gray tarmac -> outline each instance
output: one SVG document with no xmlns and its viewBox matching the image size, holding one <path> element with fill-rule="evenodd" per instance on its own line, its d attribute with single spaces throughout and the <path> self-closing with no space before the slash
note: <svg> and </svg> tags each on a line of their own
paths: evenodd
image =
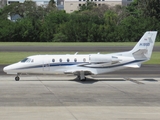
<svg viewBox="0 0 160 120">
<path fill-rule="evenodd" d="M 0 119 L 5 120 L 15 120 L 19 119 L 28 120 L 28 119 L 35 120 L 160 120 L 160 78 L 151 78 L 155 80 L 147 80 L 143 78 L 131 78 L 127 80 L 123 78 L 103 78 L 99 77 L 99 79 L 95 80 L 89 76 L 86 82 L 81 82 L 76 80 L 75 76 L 49 76 L 45 75 L 41 76 L 37 75 L 27 76 L 21 76 L 21 81 L 13 81 L 14 76 L 1 75 L 0 80 Z"/>
<path fill-rule="evenodd" d="M 83 82 L 78 81 L 75 76 L 67 75 L 69 76 L 63 75 L 22 75 L 20 81 L 14 81 L 14 75 L 6 75 L 2 70 L 5 65 L 0 65 L 0 120 L 15 120 L 19 119 L 28 120 L 28 119 L 33 120 L 160 120 L 160 75 L 159 73 L 160 69 L 160 65 L 144 65 L 139 69 L 127 69 L 103 75 L 91 76 L 87 76 L 87 80 Z M 26 50 L 18 47 L 19 51 L 24 51 Z M 29 47 L 27 51 L 33 51 Z M 77 51 L 74 47 L 71 51 Z M 95 48 L 95 51 L 98 51 L 99 48 Z M 40 49 L 38 47 L 38 52 Z M 42 48 L 42 50 L 46 48 Z"/>
</svg>

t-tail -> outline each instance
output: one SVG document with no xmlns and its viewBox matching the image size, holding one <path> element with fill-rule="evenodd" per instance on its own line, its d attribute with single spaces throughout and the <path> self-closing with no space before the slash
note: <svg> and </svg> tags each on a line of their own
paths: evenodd
<svg viewBox="0 0 160 120">
<path fill-rule="evenodd" d="M 157 31 L 147 31 L 141 38 L 139 41 L 131 51 L 130 51 L 134 58 L 138 60 L 144 60 L 146 61 L 150 59 L 152 54 L 153 49 L 157 34 Z"/>
</svg>

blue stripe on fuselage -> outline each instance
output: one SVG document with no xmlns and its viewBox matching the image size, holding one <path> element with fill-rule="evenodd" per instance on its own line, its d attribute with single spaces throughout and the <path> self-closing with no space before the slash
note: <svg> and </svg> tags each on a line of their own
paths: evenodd
<svg viewBox="0 0 160 120">
<path fill-rule="evenodd" d="M 95 67 L 89 66 L 90 68 L 109 68 L 118 67 L 130 64 L 138 62 L 146 61 L 144 60 L 135 60 L 133 61 L 121 64 L 108 66 L 102 67 Z M 84 66 L 84 67 L 88 67 L 88 66 Z"/>
<path fill-rule="evenodd" d="M 67 66 L 65 67 L 75 65 L 80 65 L 84 63 L 89 63 L 84 65 L 84 66 L 81 67 L 95 68 L 108 68 L 119 67 L 125 65 L 132 64 L 133 63 L 145 61 L 146 60 L 135 60 L 133 61 L 124 63 L 116 65 L 114 65 L 103 67 L 99 67 L 85 66 L 86 65 L 90 65 L 90 63 L 86 62 L 73 62 L 69 63 L 67 62 L 61 63 L 63 62 L 59 63 L 45 64 L 38 65 L 34 66 L 25 67 L 17 68 L 18 69 L 24 69 L 39 68 L 44 67 L 48 65 L 49 67 L 60 66 Z"/>
<path fill-rule="evenodd" d="M 60 62 L 62 63 L 53 63 L 49 64 L 51 63 L 47 64 L 44 64 L 32 66 L 26 67 L 16 68 L 19 69 L 25 69 L 38 68 L 45 67 L 46 65 L 46 68 L 48 64 L 49 67 L 58 66 L 69 66 L 81 64 L 84 62 L 73 62 L 69 63 L 65 62 L 64 63 Z M 24 62 L 24 64 L 25 64 L 25 63 Z"/>
</svg>

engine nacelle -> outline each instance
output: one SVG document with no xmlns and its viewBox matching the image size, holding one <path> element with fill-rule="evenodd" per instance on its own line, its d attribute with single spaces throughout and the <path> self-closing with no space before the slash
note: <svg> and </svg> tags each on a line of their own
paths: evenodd
<svg viewBox="0 0 160 120">
<path fill-rule="evenodd" d="M 90 55 L 90 59 L 89 57 L 91 63 L 110 63 L 112 59 L 111 60 L 111 56 L 101 55 L 98 54 L 94 55 Z"/>
<path fill-rule="evenodd" d="M 90 61 L 90 63 L 108 63 L 112 64 L 116 63 L 120 61 L 118 58 L 118 57 L 113 56 L 103 55 L 96 54 L 94 55 L 90 55 L 90 59 L 89 57 Z"/>
</svg>

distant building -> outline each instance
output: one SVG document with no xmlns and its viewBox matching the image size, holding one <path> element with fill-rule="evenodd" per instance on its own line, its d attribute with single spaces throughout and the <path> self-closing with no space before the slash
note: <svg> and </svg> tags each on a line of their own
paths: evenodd
<svg viewBox="0 0 160 120">
<path fill-rule="evenodd" d="M 30 0 L 34 2 L 35 2 L 37 6 L 47 6 L 50 0 Z M 22 17 L 17 14 L 14 15 L 8 15 L 8 19 L 14 22 L 18 20 L 16 19 L 20 19 Z M 29 0 L 8 0 L 7 3 L 7 5 L 9 5 L 13 3 L 24 3 L 26 1 L 31 1 Z"/>
<path fill-rule="evenodd" d="M 122 4 L 123 6 L 127 6 L 132 2 L 135 0 L 122 0 Z"/>
<path fill-rule="evenodd" d="M 8 19 L 14 22 L 15 22 L 19 19 L 21 19 L 21 16 L 17 14 L 13 15 L 8 15 Z"/>
<path fill-rule="evenodd" d="M 85 4 L 87 0 L 55 0 L 57 8 L 60 10 L 64 10 L 68 13 L 70 13 L 74 11 L 79 9 L 81 7 L 79 6 L 85 5 Z M 95 3 L 96 3 L 97 6 L 102 6 L 100 5 L 106 4 L 110 6 L 120 5 L 125 6 L 129 5 L 133 0 L 88 0 Z M 0 0 L 0 8 L 6 5 L 6 4 L 8 5 L 15 2 L 22 3 L 24 3 L 25 0 Z M 30 0 L 34 2 L 39 6 L 44 6 L 48 5 L 48 4 L 50 0 Z"/>
<path fill-rule="evenodd" d="M 35 2 L 38 6 L 47 6 L 48 5 L 50 0 L 8 0 L 7 2 L 7 6 L 8 5 L 15 2 L 22 3 L 24 3 L 26 1 L 31 1 Z M 64 0 L 55 0 L 57 8 L 61 10 L 65 9 L 64 8 Z"/>
<path fill-rule="evenodd" d="M 7 2 L 7 0 L 0 0 L 0 8 L 4 8 L 2 7 L 6 6 Z"/>
<path fill-rule="evenodd" d="M 64 10 L 64 0 L 57 0 L 57 8 L 60 10 Z"/>
<path fill-rule="evenodd" d="M 44 7 L 48 5 L 50 0 L 7 0 L 5 5 L 9 5 L 13 3 L 24 3 L 26 1 L 31 1 L 35 2 L 37 6 L 44 6 Z M 60 10 L 64 10 L 64 0 L 55 0 L 57 8 Z M 14 15 L 10 16 L 9 14 L 8 18 L 9 20 L 16 21 L 16 20 L 22 18 L 18 15 Z"/>
<path fill-rule="evenodd" d="M 38 6 L 43 6 L 48 5 L 48 4 L 50 0 L 8 0 L 7 3 L 8 6 L 9 4 L 17 2 L 18 3 L 24 3 L 26 1 L 31 1 L 35 2 Z"/>
<path fill-rule="evenodd" d="M 70 13 L 74 11 L 79 9 L 79 6 L 80 8 L 83 4 L 84 6 L 87 0 L 65 0 L 64 3 L 64 11 L 65 9 L 67 13 Z M 95 3 L 96 3 L 97 6 L 102 6 L 100 5 L 106 4 L 110 6 L 120 5 L 125 6 L 126 6 L 134 0 L 88 0 Z"/>
</svg>

